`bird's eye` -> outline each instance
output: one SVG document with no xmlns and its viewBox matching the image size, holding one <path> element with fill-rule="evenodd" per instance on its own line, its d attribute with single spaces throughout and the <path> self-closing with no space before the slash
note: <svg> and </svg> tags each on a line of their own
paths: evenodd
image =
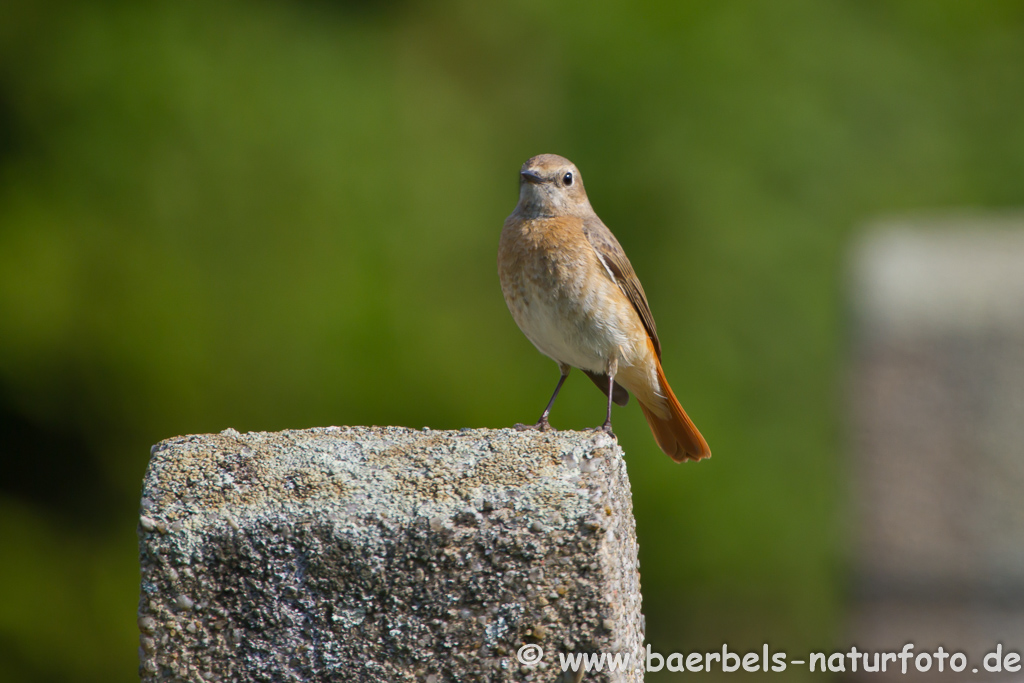
<svg viewBox="0 0 1024 683">
<path fill-rule="evenodd" d="M 574 179 L 572 172 L 567 172 L 563 177 L 563 182 L 566 187 L 572 185 Z"/>
</svg>

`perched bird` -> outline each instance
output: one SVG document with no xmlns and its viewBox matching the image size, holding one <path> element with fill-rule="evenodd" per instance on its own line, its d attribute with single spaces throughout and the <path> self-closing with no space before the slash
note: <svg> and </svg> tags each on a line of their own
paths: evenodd
<svg viewBox="0 0 1024 683">
<path fill-rule="evenodd" d="M 521 429 L 550 429 L 548 414 L 572 366 L 581 369 L 608 397 L 606 420 L 600 428 L 611 434 L 611 402 L 625 406 L 631 393 L 637 397 L 659 447 L 676 462 L 710 457 L 709 447 L 674 395 L 661 368 L 661 348 L 654 321 L 643 289 L 619 242 L 592 209 L 576 166 L 561 156 L 546 153 L 529 159 L 521 168 L 518 206 L 503 224 L 498 255 L 498 271 L 504 297 L 517 325 L 540 352 L 557 362 L 562 375 L 536 426 L 516 425 Z"/>
</svg>

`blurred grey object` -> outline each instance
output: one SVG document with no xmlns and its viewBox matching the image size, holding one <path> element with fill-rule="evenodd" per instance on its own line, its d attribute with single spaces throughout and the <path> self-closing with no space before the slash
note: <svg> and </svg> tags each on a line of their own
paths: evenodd
<svg viewBox="0 0 1024 683">
<path fill-rule="evenodd" d="M 851 640 L 859 647 L 874 651 L 897 651 L 911 641 L 918 653 L 938 648 L 967 653 L 970 663 L 962 676 L 970 678 L 985 654 L 1001 642 L 1005 650 L 1022 651 L 1024 628 L 1024 215 L 985 216 L 966 214 L 883 223 L 868 231 L 854 255 L 853 296 L 855 315 L 851 376 L 853 506 L 855 529 Z M 865 679 L 885 680 L 885 675 L 865 674 Z M 947 671 L 943 680 L 960 680 Z"/>
<path fill-rule="evenodd" d="M 557 652 L 629 653 L 635 663 L 643 642 L 637 551 L 629 483 L 621 449 L 604 433 L 479 430 L 445 431 L 337 427 L 273 433 L 225 433 L 169 439 L 156 446 L 145 479 L 139 530 L 142 589 L 139 609 L 141 680 L 240 681 L 553 681 L 562 677 Z M 632 666 L 625 672 L 587 676 L 594 681 L 640 681 L 643 671 Z"/>
</svg>

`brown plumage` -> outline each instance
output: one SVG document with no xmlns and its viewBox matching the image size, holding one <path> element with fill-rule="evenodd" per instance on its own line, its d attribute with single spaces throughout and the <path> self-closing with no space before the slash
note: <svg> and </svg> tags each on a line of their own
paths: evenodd
<svg viewBox="0 0 1024 683">
<path fill-rule="evenodd" d="M 661 366 L 661 345 L 644 290 L 618 241 L 592 209 L 576 166 L 558 155 L 542 155 L 526 161 L 520 172 L 520 201 L 506 221 L 501 236 L 498 258 L 499 277 L 506 302 L 518 326 L 538 349 L 558 363 L 562 376 L 541 418 L 532 428 L 549 429 L 548 414 L 571 366 L 582 370 L 608 395 L 607 416 L 602 428 L 611 434 L 611 403 L 626 405 L 629 393 L 635 394 L 660 448 L 676 461 L 698 460 L 711 455 L 708 446 L 673 394 Z"/>
</svg>

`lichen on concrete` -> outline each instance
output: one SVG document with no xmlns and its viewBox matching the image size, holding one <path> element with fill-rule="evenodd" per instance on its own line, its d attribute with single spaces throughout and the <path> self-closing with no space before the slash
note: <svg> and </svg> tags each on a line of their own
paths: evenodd
<svg viewBox="0 0 1024 683">
<path fill-rule="evenodd" d="M 145 479 L 139 526 L 142 587 L 139 611 L 141 676 L 144 681 L 546 681 L 576 680 L 562 675 L 558 653 L 630 653 L 633 665 L 625 673 L 588 673 L 586 681 L 639 681 L 643 639 L 638 566 L 630 490 L 622 451 L 602 432 L 519 432 L 512 430 L 420 431 L 402 428 L 331 428 L 273 433 L 223 433 L 169 439 L 155 446 Z M 526 667 L 516 659 L 520 647 L 538 644 L 546 653 L 538 665 Z"/>
</svg>

